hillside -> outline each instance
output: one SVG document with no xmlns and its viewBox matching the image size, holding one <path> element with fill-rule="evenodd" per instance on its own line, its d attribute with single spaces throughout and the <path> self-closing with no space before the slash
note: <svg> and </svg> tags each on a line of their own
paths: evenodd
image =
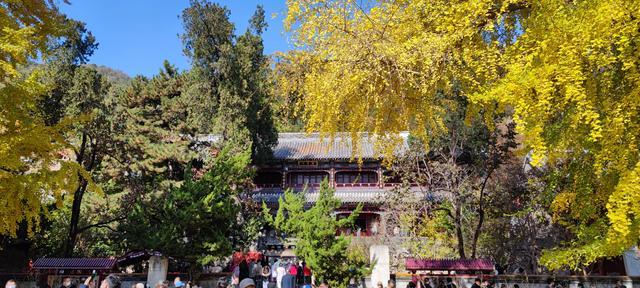
<svg viewBox="0 0 640 288">
<path fill-rule="evenodd" d="M 102 75 L 106 77 L 111 83 L 116 84 L 128 84 L 131 79 L 131 77 L 122 71 L 102 65 L 91 64 L 87 64 L 87 66 L 88 66 L 95 69 Z"/>
</svg>

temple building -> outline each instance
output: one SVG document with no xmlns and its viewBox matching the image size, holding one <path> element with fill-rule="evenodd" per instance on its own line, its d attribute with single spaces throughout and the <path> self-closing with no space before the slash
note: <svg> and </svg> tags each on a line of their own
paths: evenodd
<svg viewBox="0 0 640 288">
<path fill-rule="evenodd" d="M 319 195 L 318 190 L 321 182 L 326 179 L 331 187 L 335 189 L 335 197 L 341 200 L 342 206 L 336 214 L 349 215 L 357 205 L 362 204 L 363 208 L 356 221 L 354 229 L 342 231 L 342 234 L 360 237 L 371 237 L 382 236 L 388 229 L 385 224 L 384 210 L 380 207 L 384 194 L 400 183 L 390 178 L 382 163 L 381 155 L 376 151 L 372 141 L 363 135 L 358 155 L 353 155 L 352 140 L 349 136 L 336 136 L 333 140 L 320 138 L 319 134 L 293 133 L 280 133 L 277 147 L 273 149 L 274 155 L 273 160 L 266 164 L 258 166 L 254 181 L 255 187 L 252 196 L 256 202 L 263 202 L 273 209 L 277 209 L 278 200 L 287 188 L 299 192 L 306 191 L 307 204 L 312 205 Z M 259 244 L 261 250 L 277 251 L 289 248 L 287 244 L 279 242 L 270 230 Z M 406 141 L 408 134 L 401 134 L 402 138 Z"/>
</svg>

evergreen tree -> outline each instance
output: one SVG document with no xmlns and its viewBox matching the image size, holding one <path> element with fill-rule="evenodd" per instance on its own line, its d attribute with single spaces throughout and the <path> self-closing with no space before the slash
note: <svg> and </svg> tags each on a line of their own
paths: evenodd
<svg viewBox="0 0 640 288">
<path fill-rule="evenodd" d="M 347 217 L 338 219 L 334 212 L 341 206 L 340 200 L 334 197 L 334 190 L 330 188 L 327 181 L 323 181 L 320 188 L 318 199 L 309 209 L 305 209 L 306 201 L 304 194 L 298 194 L 289 189 L 279 201 L 279 207 L 275 218 L 267 216 L 276 228 L 288 235 L 296 238 L 296 255 L 307 263 L 318 279 L 328 281 L 332 287 L 345 287 L 351 278 L 359 278 L 365 274 L 368 267 L 362 254 L 350 249 L 350 239 L 342 235 L 338 235 L 339 229 L 353 226 L 354 222 L 361 210 L 360 205 Z M 264 215 L 269 215 L 267 210 Z"/>
<path fill-rule="evenodd" d="M 123 251 L 138 249 L 152 249 L 193 264 L 206 264 L 214 260 L 229 255 L 232 251 L 230 236 L 234 233 L 233 228 L 240 210 L 240 205 L 237 197 L 248 187 L 252 174 L 249 168 L 250 153 L 230 154 L 227 148 L 219 153 L 206 173 L 198 179 L 188 169 L 183 183 L 179 186 L 173 186 L 167 194 L 149 194 L 133 206 L 127 218 L 119 226 L 121 245 Z"/>
<path fill-rule="evenodd" d="M 195 82 L 190 94 L 193 103 L 200 103 L 206 109 L 201 109 L 196 113 L 204 132 L 220 135 L 223 146 L 230 143 L 240 151 L 251 148 L 253 161 L 259 162 L 271 156 L 271 149 L 277 142 L 277 135 L 268 101 L 272 84 L 269 78 L 268 58 L 263 54 L 262 32 L 266 29 L 264 11 L 260 5 L 250 21 L 250 26 L 244 34 L 238 37 L 234 36 L 234 26 L 229 21 L 229 12 L 227 8 L 205 1 L 192 0 L 189 8 L 185 9 L 182 15 L 185 31 L 182 37 L 185 47 L 185 54 L 192 59 Z"/>
<path fill-rule="evenodd" d="M 196 158 L 196 153 L 189 148 L 197 127 L 188 122 L 188 103 L 183 96 L 182 92 L 186 83 L 187 75 L 179 72 L 165 60 L 164 66 L 160 73 L 150 79 L 140 76 L 135 77 L 127 87 L 114 90 L 113 123 L 117 149 L 113 149 L 106 171 L 113 179 L 135 194 L 153 191 L 166 191 L 170 186 L 183 180 L 183 169 L 188 162 Z"/>
<path fill-rule="evenodd" d="M 98 174 L 99 167 L 108 150 L 113 149 L 113 143 L 109 111 L 106 98 L 109 84 L 95 69 L 80 67 L 74 70 L 73 84 L 65 94 L 63 98 L 63 104 L 65 116 L 74 118 L 87 117 L 87 120 L 76 123 L 66 136 L 68 140 L 73 144 L 75 157 L 75 161 L 84 168 L 88 175 L 79 175 L 81 179 L 80 184 L 72 195 L 73 200 L 69 225 L 68 236 L 64 244 L 63 255 L 68 258 L 72 255 L 78 234 L 87 228 L 78 228 L 83 198 L 87 190 L 95 190 L 99 189 L 93 178 Z"/>
<path fill-rule="evenodd" d="M 43 80 L 51 87 L 39 102 L 40 112 L 48 125 L 55 125 L 61 121 L 69 121 L 74 123 L 64 136 L 73 149 L 71 159 L 83 168 L 83 173 L 77 173 L 81 183 L 65 198 L 71 204 L 53 215 L 60 215 L 68 211 L 68 217 L 58 217 L 58 220 L 68 218 L 68 228 L 64 230 L 68 235 L 62 243 L 62 256 L 71 257 L 79 234 L 95 226 L 85 222 L 85 226 L 79 227 L 84 196 L 87 193 L 100 191 L 95 181 L 99 176 L 102 159 L 114 148 L 113 134 L 111 122 L 112 118 L 108 95 L 111 84 L 94 69 L 84 65 L 88 58 L 98 46 L 92 34 L 85 27 L 83 23 L 68 19 L 67 37 L 55 44 L 54 53 L 47 60 L 43 66 Z"/>
</svg>

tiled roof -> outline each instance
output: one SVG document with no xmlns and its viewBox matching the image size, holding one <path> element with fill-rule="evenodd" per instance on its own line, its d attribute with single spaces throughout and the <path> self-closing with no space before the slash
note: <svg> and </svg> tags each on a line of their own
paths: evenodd
<svg viewBox="0 0 640 288">
<path fill-rule="evenodd" d="M 332 141 L 327 137 L 320 137 L 320 133 L 278 133 L 278 145 L 273 150 L 274 158 L 278 160 L 308 160 L 331 159 L 348 159 L 361 157 L 363 159 L 378 159 L 381 155 L 380 151 L 376 151 L 373 138 L 376 138 L 366 133 L 360 133 L 360 150 L 354 151 L 353 147 L 353 142 L 349 133 L 336 133 Z M 221 136 L 212 134 L 204 134 L 189 138 L 197 143 L 212 143 L 220 141 Z M 409 135 L 406 131 L 398 134 L 404 141 L 403 146 L 398 148 L 398 152 L 402 151 L 405 147 Z"/>
<path fill-rule="evenodd" d="M 405 259 L 406 269 L 411 271 L 422 270 L 435 270 L 458 271 L 468 271 L 473 270 L 494 271 L 494 265 L 489 259 L 424 259 L 408 258 Z"/>
<path fill-rule="evenodd" d="M 108 258 L 38 258 L 33 264 L 33 269 L 71 269 L 102 270 L 110 270 L 114 268 L 116 264 L 117 260 Z"/>
<path fill-rule="evenodd" d="M 380 202 L 382 196 L 387 191 L 382 189 L 372 188 L 361 188 L 355 189 L 339 189 L 333 194 L 336 198 L 340 199 L 342 203 L 373 203 Z M 252 194 L 253 200 L 258 202 L 273 203 L 277 203 L 279 198 L 284 195 L 283 189 L 275 189 L 263 189 Z M 318 191 L 309 191 L 304 194 L 308 203 L 315 203 L 320 195 Z"/>
<path fill-rule="evenodd" d="M 281 160 L 305 160 L 328 159 L 347 159 L 360 157 L 364 159 L 376 159 L 380 157 L 380 151 L 376 151 L 372 140 L 366 133 L 362 133 L 360 150 L 354 156 L 353 142 L 349 134 L 339 133 L 334 137 L 333 141 L 327 138 L 321 138 L 318 133 L 279 133 L 278 144 L 273 150 L 274 154 L 274 158 Z M 406 133 L 401 133 L 401 137 L 406 140 L 409 135 Z"/>
</svg>

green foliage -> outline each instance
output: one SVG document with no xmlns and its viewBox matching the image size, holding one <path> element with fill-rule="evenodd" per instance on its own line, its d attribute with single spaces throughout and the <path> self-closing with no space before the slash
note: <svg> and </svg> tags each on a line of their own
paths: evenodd
<svg viewBox="0 0 640 288">
<path fill-rule="evenodd" d="M 39 104 L 41 113 L 50 126 L 64 120 L 70 120 L 74 122 L 64 136 L 71 145 L 73 153 L 69 158 L 83 168 L 89 174 L 85 175 L 79 174 L 80 180 L 80 185 L 65 197 L 72 198 L 69 223 L 68 236 L 64 243 L 63 256 L 68 257 L 72 255 L 79 231 L 78 225 L 81 221 L 81 213 L 84 195 L 87 191 L 101 193 L 99 186 L 95 185 L 94 178 L 98 176 L 97 170 L 108 151 L 114 148 L 108 93 L 111 84 L 95 70 L 83 65 L 86 60 L 93 52 L 97 45 L 92 34 L 85 29 L 83 22 L 69 21 L 72 25 L 69 26 L 68 37 L 56 45 L 53 55 L 49 57 L 43 66 L 44 74 L 42 78 L 51 88 L 41 99 Z"/>
<path fill-rule="evenodd" d="M 305 209 L 306 201 L 304 194 L 298 194 L 290 190 L 285 191 L 284 197 L 279 200 L 279 206 L 276 216 L 270 220 L 277 229 L 297 239 L 295 252 L 297 256 L 304 260 L 318 278 L 329 282 L 331 286 L 340 287 L 345 287 L 352 277 L 358 278 L 364 275 L 367 270 L 366 259 L 363 254 L 349 249 L 350 239 L 342 235 L 337 235 L 338 229 L 352 226 L 361 209 L 360 205 L 347 217 L 338 219 L 334 213 L 341 204 L 340 200 L 334 197 L 334 190 L 329 187 L 327 181 L 323 181 L 320 188 L 318 200 L 309 209 Z"/>
<path fill-rule="evenodd" d="M 268 102 L 271 91 L 270 69 L 268 59 L 263 53 L 262 33 L 266 28 L 264 9 L 259 5 L 250 21 L 250 25 L 246 32 L 237 38 L 234 34 L 234 26 L 229 20 L 229 12 L 227 8 L 206 1 L 192 0 L 190 7 L 184 10 L 182 15 L 185 31 L 182 37 L 185 47 L 184 52 L 193 60 L 194 85 L 192 92 L 193 103 L 201 103 L 209 108 L 198 114 L 200 125 L 210 133 L 220 135 L 224 146 L 229 143 L 240 151 L 251 148 L 253 160 L 259 163 L 271 157 L 271 149 L 277 142 L 277 134 L 273 123 L 271 108 Z"/>
<path fill-rule="evenodd" d="M 77 226 L 83 229 L 77 235 L 72 252 L 72 257 L 110 257 L 120 255 L 127 251 L 120 251 L 120 245 L 116 243 L 117 239 L 113 237 L 116 226 L 115 222 L 108 221 L 122 213 L 120 203 L 117 195 L 112 195 L 87 191 L 83 198 L 81 210 Z M 49 216 L 42 221 L 41 231 L 31 239 L 33 244 L 28 251 L 33 258 L 46 257 L 59 257 L 65 254 L 65 244 L 68 240 L 72 213 L 73 198 L 67 197 L 62 206 L 52 210 Z"/>
<path fill-rule="evenodd" d="M 235 36 L 226 8 L 200 1 L 192 1 L 190 7 L 184 11 L 185 29 L 185 51 L 195 62 L 192 71 L 179 71 L 166 61 L 159 74 L 149 78 L 140 76 L 131 79 L 123 73 L 105 67 L 84 64 L 97 47 L 95 39 L 82 23 L 65 18 L 51 1 L 11 1 L 0 6 L 0 20 L 3 24 L 3 35 L 0 39 L 0 200 L 6 208 L 1 211 L 0 234 L 14 235 L 22 222 L 30 233 L 42 226 L 46 229 L 36 240 L 37 250 L 49 256 L 113 256 L 132 246 L 144 248 L 160 246 L 170 254 L 185 255 L 204 263 L 254 241 L 262 224 L 258 209 L 239 192 L 249 188 L 251 157 L 255 162 L 268 158 L 277 139 L 268 102 L 272 88 L 268 58 L 264 55 L 261 35 L 266 29 L 264 10 L 259 6 L 245 34 Z M 183 237 L 171 232 L 156 236 L 157 241 L 147 247 L 111 241 L 115 237 L 137 233 L 136 241 L 144 241 L 146 236 L 135 228 L 158 224 L 142 216 L 119 223 L 131 208 L 135 215 L 156 215 L 166 221 L 185 227 L 183 234 L 195 235 L 191 247 L 175 245 Z M 210 149 L 198 139 L 198 134 L 217 134 L 223 139 Z M 160 214 L 174 210 L 174 206 L 183 207 L 169 219 Z M 31 60 L 42 60 L 42 64 L 31 64 Z M 224 150 L 219 157 L 211 156 L 220 150 Z M 199 229 L 208 225 L 215 228 Z"/>
<path fill-rule="evenodd" d="M 226 148 L 214 160 L 208 171 L 200 179 L 193 179 L 192 173 L 187 173 L 184 183 L 163 194 L 149 196 L 134 205 L 129 212 L 127 219 L 122 222 L 118 228 L 122 233 L 121 243 L 127 250 L 140 249 L 153 249 L 174 257 L 196 263 L 205 264 L 228 255 L 232 252 L 232 243 L 229 239 L 240 210 L 239 195 L 246 188 L 253 172 L 247 167 L 250 162 L 250 155 L 249 151 L 232 156 Z"/>
<path fill-rule="evenodd" d="M 192 141 L 190 137 L 198 131 L 198 126 L 189 120 L 192 115 L 188 100 L 182 93 L 189 80 L 188 74 L 178 72 L 175 67 L 165 61 L 164 66 L 159 74 L 150 79 L 140 76 L 135 77 L 128 86 L 119 88 L 113 90 L 113 117 L 114 136 L 118 149 L 112 150 L 106 164 L 105 172 L 115 180 L 121 183 L 131 191 L 166 191 L 170 186 L 183 180 L 183 170 L 185 165 L 196 157 L 196 153 L 188 147 Z"/>
<path fill-rule="evenodd" d="M 42 116 L 45 120 L 47 125 L 53 125 L 61 121 L 63 117 L 78 117 L 79 113 L 70 113 L 66 111 L 65 105 L 71 102 L 69 98 L 69 91 L 74 84 L 75 70 L 86 62 L 96 49 L 98 45 L 94 37 L 91 32 L 87 30 L 83 23 L 72 20 L 67 20 L 66 32 L 67 36 L 53 43 L 51 56 L 47 57 L 44 65 L 39 65 L 43 70 L 42 81 L 46 83 L 48 87 L 47 92 L 39 100 L 39 106 Z M 87 113 L 87 111 L 83 111 L 80 113 Z"/>
</svg>

